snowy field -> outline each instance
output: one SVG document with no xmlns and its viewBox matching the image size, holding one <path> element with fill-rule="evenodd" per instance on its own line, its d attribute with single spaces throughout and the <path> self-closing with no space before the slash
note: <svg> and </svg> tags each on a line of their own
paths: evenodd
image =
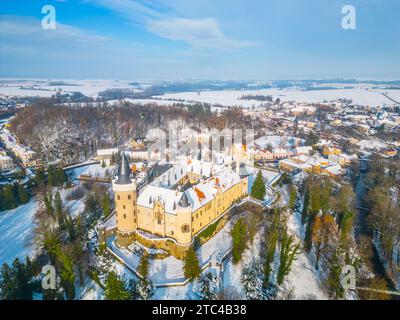
<svg viewBox="0 0 400 320">
<path fill-rule="evenodd" d="M 283 89 L 276 88 L 255 90 L 233 90 L 169 93 L 158 96 L 154 99 L 124 99 L 128 101 L 141 104 L 154 103 L 161 105 L 170 105 L 181 102 L 183 102 L 178 100 L 183 100 L 187 103 L 201 102 L 213 104 L 219 104 L 223 106 L 238 106 L 248 108 L 261 105 L 263 102 L 252 100 L 240 100 L 239 98 L 244 95 L 271 95 L 274 99 L 278 98 L 282 101 L 292 101 L 310 103 L 318 103 L 332 101 L 339 99 L 352 99 L 355 104 L 375 106 L 380 105 L 391 105 L 396 104 L 382 94 L 386 94 L 393 100 L 400 102 L 400 90 L 390 89 L 385 89 L 384 87 L 366 83 L 347 85 L 331 83 L 318 85 L 318 87 L 334 87 L 338 89 L 328 90 L 306 90 L 302 87 L 295 87 Z M 122 80 L 101 80 L 89 79 L 85 80 L 69 79 L 58 79 L 48 80 L 30 79 L 26 80 L 14 79 L 1 79 L 0 92 L 0 96 L 15 97 L 33 96 L 44 97 L 49 97 L 55 94 L 59 91 L 62 93 L 69 93 L 80 92 L 85 95 L 91 97 L 97 97 L 99 92 L 109 89 L 131 89 L 139 92 L 151 85 L 151 82 L 140 82 L 140 90 L 130 85 L 130 81 Z M 119 101 L 114 100 L 110 103 L 116 103 Z M 50 85 L 52 81 L 54 85 Z"/>
<path fill-rule="evenodd" d="M 6 211 L 0 211 L 0 266 L 4 263 L 11 264 L 16 257 L 24 260 L 26 256 L 34 253 L 34 247 L 28 243 L 34 227 L 33 219 L 37 206 L 37 202 L 34 197 L 30 202 L 15 209 Z"/>
<path fill-rule="evenodd" d="M 58 85 L 50 85 L 49 81 L 45 80 L 37 80 L 33 79 L 31 80 L 22 81 L 16 80 L 7 80 L 0 88 L 0 96 L 16 96 L 21 97 L 28 96 L 49 97 L 55 94 L 59 91 L 62 93 L 69 93 L 80 92 L 86 96 L 95 97 L 99 94 L 98 93 L 107 89 L 133 89 L 133 87 L 129 85 L 129 81 L 121 80 L 84 80 L 64 79 L 60 80 L 56 79 L 50 80 L 53 82 L 59 82 L 64 84 Z"/>
<path fill-rule="evenodd" d="M 375 106 L 382 105 L 392 105 L 395 103 L 381 94 L 385 92 L 393 99 L 400 101 L 400 90 L 374 90 L 363 87 L 358 87 L 351 89 L 319 90 L 305 91 L 301 89 L 273 89 L 251 90 L 227 91 L 206 91 L 198 93 L 196 92 L 187 92 L 161 95 L 160 98 L 169 99 L 183 99 L 187 101 L 195 101 L 213 104 L 220 104 L 224 106 L 239 106 L 247 108 L 263 104 L 263 102 L 252 100 L 240 100 L 239 98 L 244 95 L 272 95 L 274 99 L 278 98 L 282 101 L 291 101 L 311 103 L 319 103 L 341 99 L 352 99 L 354 104 Z"/>
</svg>

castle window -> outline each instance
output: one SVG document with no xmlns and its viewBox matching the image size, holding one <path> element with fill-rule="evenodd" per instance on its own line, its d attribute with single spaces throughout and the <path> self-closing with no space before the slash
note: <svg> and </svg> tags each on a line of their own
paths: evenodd
<svg viewBox="0 0 400 320">
<path fill-rule="evenodd" d="M 185 224 L 181 226 L 181 229 L 182 233 L 186 233 L 190 232 L 190 228 L 189 224 Z"/>
<path fill-rule="evenodd" d="M 194 228 L 192 228 L 192 233 L 194 233 Z"/>
<path fill-rule="evenodd" d="M 196 215 L 196 218 L 198 218 L 198 212 Z"/>
<path fill-rule="evenodd" d="M 123 209 L 127 208 L 125 207 L 127 206 L 123 205 Z"/>
<path fill-rule="evenodd" d="M 174 231 L 171 231 L 171 235 L 174 235 Z"/>
<path fill-rule="evenodd" d="M 120 195 L 117 195 L 117 200 L 120 200 Z"/>
<path fill-rule="evenodd" d="M 131 200 L 131 195 L 128 195 L 128 200 Z"/>
<path fill-rule="evenodd" d="M 200 223 L 200 227 L 202 227 L 202 223 Z"/>
<path fill-rule="evenodd" d="M 157 223 L 160 224 L 162 223 L 162 217 L 161 213 L 157 213 Z"/>
<path fill-rule="evenodd" d="M 126 219 L 126 214 L 123 215 L 124 219 Z"/>
<path fill-rule="evenodd" d="M 194 216 L 192 216 L 192 223 L 194 220 Z"/>
</svg>

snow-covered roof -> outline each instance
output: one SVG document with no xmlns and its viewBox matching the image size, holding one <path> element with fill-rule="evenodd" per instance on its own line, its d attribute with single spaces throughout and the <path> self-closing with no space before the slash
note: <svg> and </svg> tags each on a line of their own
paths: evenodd
<svg viewBox="0 0 400 320">
<path fill-rule="evenodd" d="M 260 139 L 255 140 L 255 145 L 259 146 L 261 148 L 265 148 L 269 145 L 271 145 L 273 149 L 276 149 L 280 147 L 284 147 L 285 148 L 298 146 L 302 145 L 305 141 L 302 139 L 290 136 L 282 136 L 273 135 L 269 136 L 265 136 L 258 138 Z"/>
<path fill-rule="evenodd" d="M 112 148 L 108 149 L 98 149 L 97 151 L 97 155 L 100 156 L 110 156 L 115 153 L 118 153 L 118 149 L 116 148 Z"/>
<path fill-rule="evenodd" d="M 160 201 L 164 206 L 166 213 L 175 214 L 184 192 L 192 208 L 192 213 L 209 202 L 213 200 L 216 195 L 219 191 L 223 192 L 242 181 L 239 175 L 229 168 L 213 164 L 213 163 L 196 160 L 186 160 L 180 161 L 174 166 L 152 182 L 152 183 L 143 188 L 138 198 L 138 205 L 149 208 L 153 208 L 155 202 Z M 172 189 L 187 173 L 193 173 L 205 177 L 205 180 L 201 181 L 195 185 L 190 187 L 184 191 Z"/>
</svg>

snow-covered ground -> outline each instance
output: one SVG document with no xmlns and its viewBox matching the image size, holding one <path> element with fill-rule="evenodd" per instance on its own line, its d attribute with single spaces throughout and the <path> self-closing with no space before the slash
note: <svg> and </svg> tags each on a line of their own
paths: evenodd
<svg viewBox="0 0 400 320">
<path fill-rule="evenodd" d="M 33 222 L 33 218 L 37 208 L 37 202 L 36 198 L 32 198 L 30 202 L 15 209 L 0 212 L 0 266 L 4 263 L 11 264 L 16 257 L 24 260 L 27 255 L 33 254 L 35 250 L 34 246 L 29 244 L 30 237 L 35 226 Z"/>
<path fill-rule="evenodd" d="M 189 101 L 195 101 L 213 104 L 220 104 L 224 106 L 239 106 L 247 108 L 263 104 L 263 102 L 252 100 L 240 100 L 239 98 L 244 95 L 272 95 L 274 99 L 278 98 L 282 101 L 291 101 L 311 103 L 321 103 L 327 101 L 333 101 L 339 99 L 352 99 L 355 104 L 375 106 L 384 104 L 391 105 L 395 103 L 381 94 L 385 92 L 393 99 L 400 98 L 399 90 L 381 90 L 381 92 L 376 90 L 369 90 L 368 87 L 361 86 L 350 89 L 320 90 L 305 91 L 301 88 L 293 89 L 278 89 L 246 90 L 218 91 L 190 92 L 167 94 L 160 96 L 161 99 L 183 99 Z"/>
<path fill-rule="evenodd" d="M 239 98 L 244 95 L 270 95 L 275 99 L 280 98 L 281 101 L 291 101 L 311 103 L 316 103 L 336 100 L 341 98 L 344 99 L 352 99 L 355 104 L 375 106 L 387 104 L 388 105 L 394 105 L 393 101 L 383 95 L 386 94 L 392 99 L 400 101 L 400 90 L 386 89 L 384 87 L 366 83 L 356 84 L 345 86 L 342 84 L 329 83 L 318 85 L 318 87 L 333 86 L 338 89 L 328 90 L 306 90 L 302 87 L 296 87 L 281 89 L 275 88 L 256 90 L 233 90 L 170 93 L 154 97 L 157 99 L 125 99 L 128 101 L 144 104 L 149 103 L 156 103 L 162 105 L 169 105 L 180 102 L 184 99 L 186 103 L 197 102 L 201 102 L 213 104 L 219 104 L 223 106 L 239 106 L 247 108 L 263 104 L 263 102 L 252 100 L 240 100 Z M 80 92 L 85 95 L 92 97 L 97 97 L 99 92 L 109 89 L 129 89 L 139 91 L 149 86 L 152 82 L 140 82 L 140 89 L 129 84 L 129 81 L 123 80 L 101 80 L 89 79 L 85 80 L 69 79 L 58 79 L 48 80 L 32 79 L 23 81 L 16 79 L 3 79 L 3 83 L 0 87 L 0 96 L 15 97 L 33 96 L 46 97 L 50 97 L 58 92 L 65 93 L 69 93 Z"/>
<path fill-rule="evenodd" d="M 283 286 L 287 289 L 293 289 L 294 299 L 307 299 L 309 298 L 321 300 L 327 300 L 328 296 L 324 290 L 318 273 L 315 269 L 306 252 L 303 252 L 298 255 L 296 260 L 294 261 L 290 272 L 286 278 Z M 287 224 L 289 233 L 290 233 L 296 237 L 296 241 L 299 241 L 304 231 L 301 222 L 301 217 L 299 211 L 289 215 Z"/>
<path fill-rule="evenodd" d="M 13 80 L 9 80 L 0 87 L 0 96 L 16 96 L 20 97 L 29 96 L 50 97 L 60 91 L 61 94 L 79 92 L 87 96 L 96 97 L 98 93 L 107 89 L 133 89 L 133 87 L 129 85 L 129 81 L 121 80 L 85 80 L 63 79 L 61 80 L 55 79 L 49 81 L 45 80 L 37 80 L 34 79 L 23 81 Z M 60 85 L 49 85 L 50 81 L 55 82 L 60 82 Z"/>
<path fill-rule="evenodd" d="M 6 211 L 0 211 L 0 266 L 4 263 L 11 263 L 17 257 L 23 259 L 28 255 L 33 255 L 35 251 L 35 247 L 29 243 L 35 226 L 33 220 L 38 205 L 38 201 L 36 198 L 32 198 L 30 202 L 15 209 Z M 73 176 L 76 177 L 81 174 L 86 174 L 104 176 L 106 169 L 112 171 L 114 167 L 103 168 L 98 164 L 73 169 Z M 84 198 L 78 200 L 66 201 L 64 200 L 64 205 L 69 208 L 71 215 L 75 217 L 83 211 L 84 207 Z M 61 195 L 65 200 L 65 197 L 70 190 L 61 190 Z"/>
<path fill-rule="evenodd" d="M 240 299 L 246 299 L 244 289 L 241 283 L 241 276 L 243 267 L 249 263 L 254 259 L 260 256 L 261 244 L 262 236 L 262 232 L 260 232 L 255 235 L 253 242 L 244 252 L 241 260 L 237 264 L 233 264 L 232 257 L 228 259 L 225 265 L 222 281 L 222 289 L 225 294 L 228 294 L 228 299 L 231 294 L 231 298 Z"/>
<path fill-rule="evenodd" d="M 92 164 L 85 166 L 79 167 L 74 169 L 68 170 L 68 174 L 71 174 L 72 180 L 76 180 L 78 176 L 83 175 L 102 178 L 106 177 L 107 173 L 108 172 L 112 178 L 117 167 L 115 166 L 104 167 L 104 169 L 100 164 L 96 163 L 98 164 Z"/>
</svg>

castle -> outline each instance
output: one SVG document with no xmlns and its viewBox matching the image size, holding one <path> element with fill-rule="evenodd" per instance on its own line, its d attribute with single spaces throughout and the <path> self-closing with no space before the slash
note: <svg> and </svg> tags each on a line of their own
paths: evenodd
<svg viewBox="0 0 400 320">
<path fill-rule="evenodd" d="M 236 165 L 235 171 L 229 167 L 199 160 L 187 159 L 181 160 L 139 190 L 134 176 L 133 176 L 124 152 L 122 152 L 122 160 L 118 170 L 118 174 L 113 181 L 112 186 L 115 195 L 116 217 L 116 229 L 117 243 L 122 246 L 128 246 L 138 234 L 150 241 L 154 238 L 154 245 L 163 239 L 174 242 L 176 246 L 188 247 L 196 235 L 220 217 L 237 201 L 248 193 L 248 174 L 244 165 Z"/>
</svg>

